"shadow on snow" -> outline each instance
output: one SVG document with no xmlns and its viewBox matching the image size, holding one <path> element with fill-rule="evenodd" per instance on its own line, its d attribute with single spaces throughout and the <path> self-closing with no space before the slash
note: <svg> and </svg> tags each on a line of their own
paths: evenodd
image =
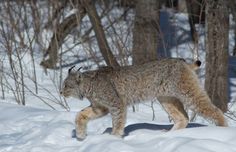
<svg viewBox="0 0 236 152">
<path fill-rule="evenodd" d="M 125 127 L 124 132 L 124 136 L 127 136 L 132 132 L 139 130 L 144 130 L 142 129 L 149 130 L 170 130 L 173 126 L 173 124 L 162 125 L 158 124 L 142 123 L 135 123 L 137 124 L 132 124 Z M 189 123 L 186 128 L 203 127 L 207 125 L 204 125 L 196 123 Z M 112 128 L 110 127 L 106 129 L 103 133 L 103 134 L 108 133 L 110 134 L 112 130 Z M 76 134 L 75 130 L 76 129 L 72 130 L 72 138 L 76 138 Z"/>
</svg>

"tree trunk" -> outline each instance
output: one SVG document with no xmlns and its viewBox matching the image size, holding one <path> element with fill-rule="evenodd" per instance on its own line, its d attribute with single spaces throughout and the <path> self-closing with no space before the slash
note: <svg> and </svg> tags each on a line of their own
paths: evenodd
<svg viewBox="0 0 236 152">
<path fill-rule="evenodd" d="M 228 0 L 228 5 L 230 9 L 231 13 L 232 14 L 234 23 L 235 23 L 234 28 L 234 45 L 233 52 L 233 56 L 236 56 L 236 1 L 234 0 Z"/>
<path fill-rule="evenodd" d="M 236 20 L 235 18 L 234 23 L 235 21 L 234 30 L 234 45 L 233 52 L 233 56 L 236 56 Z M 236 15 L 235 17 L 236 18 Z"/>
<path fill-rule="evenodd" d="M 156 0 L 138 0 L 136 4 L 136 6 L 135 11 L 136 11 L 134 24 L 133 35 L 133 64 L 142 64 L 157 59 L 157 50 L 159 39 L 159 2 Z"/>
<path fill-rule="evenodd" d="M 228 111 L 227 110 L 228 96 L 228 44 L 229 22 L 229 13 L 224 0 L 207 0 L 206 3 L 206 60 L 206 74 L 205 87 L 208 94 L 214 104 L 224 112 Z"/>
<path fill-rule="evenodd" d="M 97 12 L 94 1 L 92 0 L 81 0 L 81 3 L 85 8 L 91 22 L 92 23 L 95 34 L 98 44 L 100 50 L 102 54 L 107 65 L 112 67 L 114 68 L 119 67 L 119 65 L 111 50 L 106 39 L 104 30 Z"/>
</svg>

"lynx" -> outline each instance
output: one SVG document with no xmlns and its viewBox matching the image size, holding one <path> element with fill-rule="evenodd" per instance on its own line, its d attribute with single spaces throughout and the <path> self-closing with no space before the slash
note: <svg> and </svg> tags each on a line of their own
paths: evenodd
<svg viewBox="0 0 236 152">
<path fill-rule="evenodd" d="M 85 97 L 91 102 L 91 105 L 77 114 L 75 122 L 76 124 L 76 134 L 77 138 L 83 140 L 86 136 L 86 128 L 88 121 L 105 115 L 110 113 L 112 117 L 112 134 L 118 136 L 122 136 L 124 132 L 125 121 L 126 121 L 127 106 L 130 105 L 141 102 L 154 99 L 158 99 L 175 123 L 171 130 L 181 129 L 186 127 L 188 123 L 188 116 L 184 109 L 184 106 L 194 111 L 207 119 L 214 121 L 216 125 L 223 126 L 227 126 L 227 123 L 221 111 L 217 107 L 212 104 L 210 99 L 205 91 L 201 87 L 194 69 L 199 65 L 198 61 L 193 64 L 188 64 L 184 61 L 179 59 L 163 59 L 158 61 L 153 61 L 145 64 L 134 66 L 126 66 L 115 69 L 107 67 L 98 70 L 83 72 L 75 71 L 71 68 L 69 69 L 67 78 L 65 79 L 61 93 L 64 97 L 73 97 L 81 99 Z"/>
</svg>

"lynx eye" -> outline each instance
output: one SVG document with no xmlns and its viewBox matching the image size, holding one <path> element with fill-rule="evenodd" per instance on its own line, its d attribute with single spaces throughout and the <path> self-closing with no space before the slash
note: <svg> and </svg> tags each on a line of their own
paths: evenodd
<svg viewBox="0 0 236 152">
<path fill-rule="evenodd" d="M 72 85 L 66 85 L 63 87 L 68 88 L 73 88 Z"/>
</svg>

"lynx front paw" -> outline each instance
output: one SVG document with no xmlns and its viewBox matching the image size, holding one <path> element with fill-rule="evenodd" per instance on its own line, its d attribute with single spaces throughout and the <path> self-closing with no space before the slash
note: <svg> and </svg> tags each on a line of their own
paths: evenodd
<svg viewBox="0 0 236 152">
<path fill-rule="evenodd" d="M 78 141 L 82 141 L 86 138 L 86 134 L 84 133 L 80 133 L 76 131 L 76 138 Z"/>
<path fill-rule="evenodd" d="M 124 132 L 122 131 L 112 131 L 111 134 L 117 136 L 115 137 L 123 138 L 124 136 Z"/>
<path fill-rule="evenodd" d="M 75 130 L 75 133 L 77 140 L 81 141 L 85 139 L 86 137 L 86 133 L 83 129 L 82 131 L 78 126 Z"/>
</svg>

